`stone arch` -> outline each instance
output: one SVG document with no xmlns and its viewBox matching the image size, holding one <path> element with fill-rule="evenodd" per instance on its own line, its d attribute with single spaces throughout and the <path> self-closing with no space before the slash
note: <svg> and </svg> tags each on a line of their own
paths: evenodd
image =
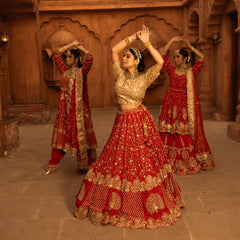
<svg viewBox="0 0 240 240">
<path fill-rule="evenodd" d="M 115 31 L 111 34 L 110 39 L 110 43 L 112 43 L 129 35 L 133 34 L 133 32 L 138 30 L 140 29 L 142 24 L 145 24 L 149 26 L 150 31 L 154 34 L 154 38 L 156 38 L 152 41 L 156 41 L 156 39 L 158 39 L 157 41 L 166 42 L 173 36 L 178 34 L 182 34 L 179 28 L 178 28 L 174 26 L 163 18 L 160 18 L 155 15 L 146 14 L 142 15 L 139 15 L 133 18 L 131 18 L 124 22 L 120 23 Z M 151 37 L 150 35 L 150 40 L 152 40 Z"/>
<path fill-rule="evenodd" d="M 86 35 L 85 33 L 86 33 L 100 42 L 100 40 L 98 36 L 96 35 L 94 31 L 89 29 L 87 25 L 81 24 L 79 20 L 74 20 L 70 17 L 65 17 L 59 16 L 61 17 L 54 17 L 48 20 L 41 23 L 40 28 L 41 33 L 42 43 L 45 43 L 51 34 L 56 31 L 59 27 L 59 26 L 64 25 L 64 27 L 68 30 L 74 32 L 70 29 L 74 28 L 79 28 L 82 30 L 83 34 Z M 77 31 L 79 32 L 74 33 L 80 40 L 82 39 L 81 32 L 82 31 Z"/>
<path fill-rule="evenodd" d="M 90 30 L 88 26 L 83 24 L 79 20 L 75 20 L 70 17 L 66 17 L 58 16 L 50 19 L 41 23 L 40 28 L 42 47 L 49 45 L 49 39 L 54 32 L 63 26 L 65 30 L 71 33 L 77 39 L 82 42 L 87 49 L 94 54 L 94 61 L 91 70 L 88 75 L 88 88 L 89 92 L 90 104 L 96 106 L 100 102 L 98 94 L 95 88 L 101 88 L 102 80 L 102 76 L 98 74 L 101 70 L 101 65 L 95 63 L 102 62 L 101 54 L 101 42 L 97 35 L 96 35 L 94 31 Z M 44 81 L 44 91 L 50 106 L 54 108 L 58 106 L 59 90 L 59 82 L 60 76 L 54 73 L 52 78 L 51 74 L 49 78 L 51 81 Z M 75 38 L 68 37 L 63 45 L 67 44 L 73 41 Z M 44 51 L 43 61 L 49 60 L 46 56 L 46 54 L 49 55 L 48 51 Z M 54 60 L 46 62 L 51 69 L 51 63 L 54 67 Z M 52 79 L 55 75 L 54 81 L 53 83 Z M 46 72 L 44 75 L 46 80 Z M 61 46 L 59 45 L 57 48 Z"/>
</svg>

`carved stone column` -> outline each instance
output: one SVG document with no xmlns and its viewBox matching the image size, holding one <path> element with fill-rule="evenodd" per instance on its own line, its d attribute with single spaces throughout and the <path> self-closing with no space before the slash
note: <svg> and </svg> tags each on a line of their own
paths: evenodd
<svg viewBox="0 0 240 240">
<path fill-rule="evenodd" d="M 199 95 L 203 119 L 212 119 L 213 117 L 213 113 L 217 110 L 214 106 L 213 108 L 212 94 L 210 65 L 211 61 L 211 55 L 212 43 L 208 41 L 203 40 L 199 42 L 198 41 L 198 45 L 200 50 L 203 54 L 205 57 L 204 62 L 204 66 L 200 74 L 200 84 Z"/>
<path fill-rule="evenodd" d="M 6 44 L 1 44 L 0 42 L 0 53 L 2 60 L 0 66 L 2 82 L 1 86 L 4 88 L 4 93 L 2 97 L 3 102 L 6 103 L 12 103 L 12 92 L 9 78 L 8 69 L 8 45 Z"/>
<path fill-rule="evenodd" d="M 237 70 L 238 68 L 237 76 L 238 86 L 238 90 L 237 94 L 238 94 L 237 98 L 236 115 L 235 122 L 232 122 L 228 124 L 228 137 L 238 142 L 240 142 L 240 25 L 235 31 L 237 34 L 238 32 L 238 61 L 237 66 L 238 64 Z"/>
<path fill-rule="evenodd" d="M 0 94 L 0 122 L 2 119 L 2 110 L 1 97 L 1 92 Z"/>
<path fill-rule="evenodd" d="M 3 116 L 2 111 L 2 102 L 10 102 L 12 101 L 10 84 L 9 80 L 9 76 L 8 72 L 9 72 L 8 66 L 7 55 L 7 45 L 3 44 L 0 43 L 0 85 L 3 89 L 5 91 L 0 91 L 0 157 L 5 156 L 15 148 L 20 145 L 19 144 L 19 140 L 18 119 L 15 117 Z"/>
</svg>

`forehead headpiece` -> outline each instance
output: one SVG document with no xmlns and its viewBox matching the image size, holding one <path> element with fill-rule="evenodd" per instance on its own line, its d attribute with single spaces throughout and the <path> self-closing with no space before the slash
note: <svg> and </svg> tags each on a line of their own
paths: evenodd
<svg viewBox="0 0 240 240">
<path fill-rule="evenodd" d="M 139 60 L 142 58 L 141 53 L 137 48 L 129 48 L 132 49 Z"/>
<path fill-rule="evenodd" d="M 72 55 L 71 51 L 69 50 L 67 50 L 66 53 L 66 55 Z"/>
<path fill-rule="evenodd" d="M 174 54 L 176 54 L 180 53 L 180 49 L 176 49 L 178 50 L 175 50 Z"/>
</svg>

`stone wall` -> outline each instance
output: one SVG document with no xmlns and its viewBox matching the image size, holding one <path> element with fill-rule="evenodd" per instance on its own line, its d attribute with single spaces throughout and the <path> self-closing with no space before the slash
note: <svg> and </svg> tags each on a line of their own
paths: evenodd
<svg viewBox="0 0 240 240">
<path fill-rule="evenodd" d="M 41 50 L 51 34 L 58 29 L 61 21 L 66 29 L 74 33 L 94 55 L 94 62 L 88 77 L 89 85 L 90 105 L 95 107 L 116 105 L 113 89 L 114 83 L 111 67 L 110 51 L 112 46 L 125 37 L 140 29 L 142 24 L 148 24 L 154 37 L 152 41 L 154 46 L 158 48 L 164 45 L 175 35 L 181 34 L 190 39 L 192 43 L 206 55 L 206 63 L 202 73 L 197 80 L 202 107 L 202 111 L 209 117 L 218 120 L 225 121 L 233 119 L 236 105 L 237 93 L 236 85 L 238 80 L 233 79 L 234 74 L 230 74 L 234 69 L 238 56 L 230 63 L 234 48 L 238 46 L 238 35 L 234 30 L 235 24 L 239 25 L 239 0 L 210 0 L 207 5 L 205 0 L 154 1 L 150 0 L 140 1 L 123 1 L 115 0 L 97 1 L 93 0 L 89 1 L 59 1 L 34 1 L 35 6 L 32 11 L 9 13 L 4 13 L 4 18 L 8 22 L 10 42 L 8 51 L 10 84 L 13 103 L 29 103 L 48 102 L 51 108 L 58 106 L 59 89 L 47 86 L 42 67 Z M 148 105 L 160 105 L 168 85 L 168 78 L 154 85 L 147 91 L 144 103 Z M 147 67 L 153 64 L 151 57 L 145 51 Z M 213 37 L 213 31 L 219 32 L 219 39 L 214 42 Z M 175 45 L 170 49 L 170 59 L 172 51 L 181 46 Z M 6 104 L 6 99 L 2 96 L 2 102 Z M 238 18 L 234 20 L 233 12 Z M 140 49 L 144 51 L 143 46 L 139 45 Z M 236 42 L 231 45 L 226 42 Z"/>
</svg>

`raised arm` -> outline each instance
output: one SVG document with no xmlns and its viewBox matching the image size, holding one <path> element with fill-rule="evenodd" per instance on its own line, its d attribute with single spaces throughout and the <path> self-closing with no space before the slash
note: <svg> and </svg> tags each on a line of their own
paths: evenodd
<svg viewBox="0 0 240 240">
<path fill-rule="evenodd" d="M 199 60 L 203 61 L 204 59 L 204 55 L 198 50 L 191 45 L 188 39 L 184 39 L 184 41 L 186 44 L 191 50 L 191 51 L 195 53 L 199 59 Z"/>
<path fill-rule="evenodd" d="M 173 42 L 182 41 L 183 40 L 183 36 L 176 36 L 172 38 L 164 47 L 159 50 L 162 55 L 166 54 L 168 50 L 172 44 Z"/>
<path fill-rule="evenodd" d="M 119 52 L 120 52 L 132 42 L 136 40 L 136 34 L 138 33 L 135 33 L 129 37 L 126 38 L 118 43 L 112 47 L 111 51 L 112 55 L 112 63 L 115 63 L 120 61 L 119 58 Z"/>
<path fill-rule="evenodd" d="M 58 49 L 58 52 L 63 53 L 68 50 L 73 48 L 77 48 L 80 44 L 81 43 L 77 40 L 73 41 L 73 42 L 62 47 Z"/>
<path fill-rule="evenodd" d="M 82 72 L 84 79 L 85 79 L 88 73 L 91 68 L 93 61 L 93 55 L 91 53 L 87 52 L 84 59 L 84 63 L 82 67 Z"/>
<path fill-rule="evenodd" d="M 156 63 L 154 66 L 156 72 L 160 72 L 161 69 L 163 65 L 164 61 L 160 53 L 154 48 L 149 40 L 149 28 L 144 25 L 143 24 L 141 31 L 137 32 L 137 36 L 148 50 L 151 55 Z"/>
</svg>

